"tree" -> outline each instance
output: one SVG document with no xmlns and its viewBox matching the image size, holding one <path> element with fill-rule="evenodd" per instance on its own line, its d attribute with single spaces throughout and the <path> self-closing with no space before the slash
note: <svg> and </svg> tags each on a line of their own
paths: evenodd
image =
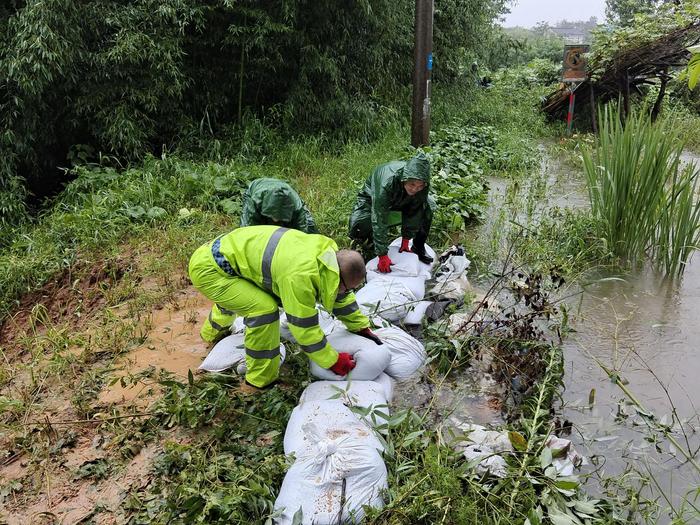
<svg viewBox="0 0 700 525">
<path fill-rule="evenodd" d="M 630 25 L 633 21 L 635 15 L 652 13 L 655 9 L 664 0 L 606 0 L 606 17 L 610 23 L 618 24 L 624 26 Z"/>
</svg>

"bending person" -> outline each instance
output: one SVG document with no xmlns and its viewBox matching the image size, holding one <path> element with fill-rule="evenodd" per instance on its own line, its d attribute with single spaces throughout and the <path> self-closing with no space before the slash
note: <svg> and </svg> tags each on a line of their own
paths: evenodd
<svg viewBox="0 0 700 525">
<path fill-rule="evenodd" d="M 241 227 L 259 225 L 277 225 L 291 228 L 308 233 L 318 233 L 315 223 L 309 210 L 296 191 L 286 182 L 272 178 L 260 178 L 252 181 L 244 193 L 240 223 Z"/>
<path fill-rule="evenodd" d="M 430 178 L 430 164 L 426 155 L 421 152 L 407 162 L 395 161 L 380 165 L 373 170 L 359 194 L 349 222 L 349 235 L 351 239 L 371 249 L 379 258 L 378 270 L 385 273 L 391 271 L 390 267 L 392 262 L 388 255 L 388 227 L 401 224 L 402 243 L 399 252 L 414 252 L 422 262 L 429 264 L 434 260 L 426 254 L 425 245 L 431 225 L 435 205 L 435 201 L 428 195 Z M 411 238 L 413 242 L 409 248 Z"/>
<path fill-rule="evenodd" d="M 254 226 L 237 229 L 198 248 L 189 261 L 189 275 L 195 287 L 215 303 L 200 332 L 205 341 L 212 342 L 227 334 L 236 314 L 244 317 L 245 330 L 246 382 L 253 387 L 262 388 L 277 380 L 280 363 L 279 304 L 286 313 L 291 333 L 307 356 L 323 368 L 329 368 L 338 375 L 345 375 L 355 366 L 350 354 L 337 352 L 328 342 L 318 323 L 317 302 L 341 320 L 349 330 L 381 343 L 370 329 L 370 321 L 359 309 L 352 290 L 364 281 L 366 271 L 362 257 L 358 252 L 338 249 L 334 241 L 321 235 L 309 235 L 296 230 L 273 226 Z"/>
</svg>

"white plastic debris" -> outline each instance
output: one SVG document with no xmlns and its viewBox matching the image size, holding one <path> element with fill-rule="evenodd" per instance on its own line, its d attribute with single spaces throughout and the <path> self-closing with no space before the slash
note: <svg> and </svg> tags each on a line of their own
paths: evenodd
<svg viewBox="0 0 700 525">
<path fill-rule="evenodd" d="M 552 453 L 552 464 L 555 468 L 558 475 L 565 476 L 570 476 L 574 474 L 574 469 L 587 464 L 587 460 L 574 449 L 570 440 L 558 437 L 554 435 L 550 435 L 545 442 L 545 447 L 551 449 Z"/>
<path fill-rule="evenodd" d="M 448 317 L 448 329 L 450 333 L 454 333 L 460 330 L 464 330 L 465 335 L 470 333 L 478 323 L 482 320 L 482 316 L 478 313 L 466 312 L 456 312 Z"/>
<path fill-rule="evenodd" d="M 465 432 L 464 440 L 457 443 L 456 449 L 464 454 L 465 458 L 475 463 L 476 469 L 481 475 L 486 473 L 498 477 L 505 477 L 507 473 L 507 464 L 505 460 L 500 454 L 512 452 L 512 446 L 506 432 L 489 430 L 480 425 L 465 423 L 456 423 L 458 429 Z"/>
<path fill-rule="evenodd" d="M 207 372 L 221 372 L 235 367 L 237 373 L 241 375 L 245 374 L 247 370 L 245 359 L 244 333 L 235 333 L 224 338 L 216 344 L 198 368 Z M 286 350 L 283 344 L 280 344 L 280 353 L 281 363 L 283 363 L 286 355 Z"/>
<path fill-rule="evenodd" d="M 477 472 L 481 474 L 489 474 L 501 478 L 507 476 L 507 464 L 504 458 L 488 447 L 472 444 L 460 448 L 466 460 L 477 462 L 476 467 Z"/>
<path fill-rule="evenodd" d="M 432 296 L 449 299 L 462 299 L 467 291 L 471 289 L 467 276 L 467 271 L 471 263 L 467 258 L 462 255 L 451 255 L 442 263 L 436 274 L 435 283 L 431 288 L 429 292 Z"/>
</svg>

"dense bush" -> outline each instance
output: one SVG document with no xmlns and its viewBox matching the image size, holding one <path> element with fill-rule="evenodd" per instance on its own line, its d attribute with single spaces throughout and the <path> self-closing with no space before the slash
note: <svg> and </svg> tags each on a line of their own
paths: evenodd
<svg viewBox="0 0 700 525">
<path fill-rule="evenodd" d="M 57 169 L 73 160 L 95 159 L 100 152 L 128 160 L 169 147 L 184 137 L 217 135 L 223 127 L 241 123 L 246 112 L 289 130 L 342 135 L 366 134 L 384 104 L 398 94 L 403 96 L 411 80 L 413 53 L 413 1 L 405 0 L 332 1 L 323 5 L 297 0 L 138 0 L 120 1 L 30 0 L 8 2 L 0 10 L 0 117 L 3 132 L 0 136 L 0 179 L 5 187 L 13 174 L 25 177 L 36 195 L 47 195 L 65 179 L 65 172 Z M 446 81 L 456 77 L 462 49 L 476 46 L 503 8 L 503 1 L 447 0 L 438 5 L 435 14 L 435 79 Z"/>
</svg>

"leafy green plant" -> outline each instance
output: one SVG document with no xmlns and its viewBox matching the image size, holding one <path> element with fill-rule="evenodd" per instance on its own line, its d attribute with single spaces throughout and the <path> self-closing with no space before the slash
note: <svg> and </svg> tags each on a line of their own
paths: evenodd
<svg viewBox="0 0 700 525">
<path fill-rule="evenodd" d="M 656 265 L 670 275 L 682 274 L 689 257 L 700 243 L 700 204 L 693 201 L 699 173 L 693 165 L 682 168 L 681 161 L 683 142 L 670 121 L 664 120 L 653 123 L 643 110 L 630 116 L 623 125 L 619 111 L 607 107 L 599 117 L 600 134 L 594 151 L 583 149 L 583 158 L 592 213 L 601 226 L 600 234 L 614 254 L 633 263 L 639 263 L 647 256 L 652 257 Z"/>
<path fill-rule="evenodd" d="M 195 383 L 193 375 L 189 370 L 188 375 L 188 382 L 185 384 L 169 379 L 160 380 L 160 385 L 166 388 L 166 392 L 158 403 L 156 410 L 160 415 L 164 425 L 169 428 L 177 425 L 194 428 L 210 424 L 218 414 L 227 410 L 231 404 L 230 394 L 225 385 L 231 382 L 232 377 L 220 375 L 208 376 Z"/>
<path fill-rule="evenodd" d="M 691 54 L 691 56 L 687 68 L 682 74 L 687 77 L 688 89 L 693 90 L 700 79 L 700 44 L 689 47 L 688 50 Z"/>
</svg>

